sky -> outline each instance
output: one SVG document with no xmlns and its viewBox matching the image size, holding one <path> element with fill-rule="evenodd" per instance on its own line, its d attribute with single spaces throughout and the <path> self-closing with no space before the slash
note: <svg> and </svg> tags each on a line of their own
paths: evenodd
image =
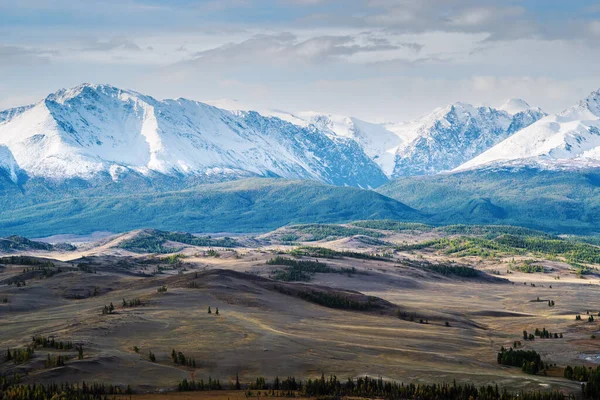
<svg viewBox="0 0 600 400">
<path fill-rule="evenodd" d="M 600 2 L 583 0 L 204 0 L 0 0 L 0 109 L 32 103 L 61 88 L 72 87 L 85 82 L 109 84 L 161 98 L 183 97 L 202 101 L 235 100 L 244 108 L 323 112 L 353 116 L 375 122 L 397 122 L 415 118 L 439 107 L 458 101 L 481 105 L 500 106 L 507 98 L 520 98 L 551 113 L 569 107 L 600 87 Z"/>
</svg>

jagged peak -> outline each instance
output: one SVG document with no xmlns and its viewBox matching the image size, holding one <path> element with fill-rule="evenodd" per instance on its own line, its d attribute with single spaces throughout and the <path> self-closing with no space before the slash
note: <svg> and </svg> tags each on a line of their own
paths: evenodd
<svg viewBox="0 0 600 400">
<path fill-rule="evenodd" d="M 599 89 L 589 94 L 590 95 L 580 102 L 580 105 L 586 108 L 590 111 L 595 115 L 600 117 L 600 89 Z"/>
<path fill-rule="evenodd" d="M 506 112 L 512 115 L 525 111 L 532 108 L 525 100 L 517 98 L 510 98 L 501 105 L 498 109 Z"/>
<path fill-rule="evenodd" d="M 104 96 L 112 98 L 117 98 L 125 94 L 128 96 L 146 100 L 155 100 L 151 97 L 132 90 L 119 88 L 115 86 L 108 84 L 83 83 L 71 88 L 64 88 L 48 95 L 44 101 L 52 101 L 61 104 L 78 97 L 91 96 Z"/>
</svg>

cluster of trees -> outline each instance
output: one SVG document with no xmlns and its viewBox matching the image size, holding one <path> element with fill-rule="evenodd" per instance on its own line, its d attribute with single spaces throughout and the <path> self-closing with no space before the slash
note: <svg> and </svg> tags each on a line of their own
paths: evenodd
<svg viewBox="0 0 600 400">
<path fill-rule="evenodd" d="M 206 384 L 202 379 L 198 382 L 193 380 L 189 381 L 185 379 L 178 384 L 178 391 L 194 391 L 217 390 L 224 390 L 220 383 L 218 379 L 214 381 L 210 376 Z"/>
<path fill-rule="evenodd" d="M 537 374 L 540 370 L 544 369 L 544 365 L 539 354 L 533 350 L 514 350 L 511 348 L 506 350 L 503 346 L 497 356 L 498 365 L 499 364 L 522 368 L 522 371 L 529 374 Z"/>
<path fill-rule="evenodd" d="M 153 253 L 166 254 L 179 252 L 181 248 L 164 247 L 164 244 L 169 241 L 186 244 L 194 246 L 219 247 L 227 248 L 238 247 L 240 244 L 234 239 L 227 237 L 215 239 L 210 236 L 198 237 L 188 233 L 174 232 L 170 232 L 154 230 L 122 242 L 120 247 L 133 252 L 142 253 Z"/>
<path fill-rule="evenodd" d="M 49 278 L 55 275 L 63 272 L 63 269 L 59 267 L 57 268 L 43 268 L 41 269 L 43 278 Z"/>
<path fill-rule="evenodd" d="M 296 257 L 316 257 L 332 259 L 347 257 L 351 258 L 384 261 L 390 261 L 388 256 L 367 253 L 363 253 L 347 251 L 338 251 L 321 247 L 317 247 L 303 246 L 290 251 L 289 254 L 290 254 Z"/>
<path fill-rule="evenodd" d="M 582 385 L 582 389 L 584 396 L 595 399 L 600 398 L 600 367 L 598 367 L 594 370 L 590 371 L 590 373 L 586 384 Z"/>
<path fill-rule="evenodd" d="M 52 357 L 50 353 L 48 353 L 47 358 L 45 362 L 45 368 L 51 368 L 64 366 L 66 361 L 69 359 L 68 356 L 58 355 L 53 356 Z"/>
<path fill-rule="evenodd" d="M 544 273 L 545 269 L 543 265 L 537 264 L 536 260 L 524 260 L 521 265 L 517 265 L 512 262 L 511 263 L 510 268 L 513 270 L 525 273 Z"/>
<path fill-rule="evenodd" d="M 594 368 L 582 366 L 574 366 L 576 367 L 567 366 L 564 371 L 564 377 L 568 379 L 586 383 L 582 384 L 582 389 L 583 395 L 587 398 L 595 399 L 600 398 L 600 367 Z"/>
<path fill-rule="evenodd" d="M 467 277 L 471 278 L 480 276 L 480 272 L 472 267 L 464 266 L 453 265 L 443 264 L 430 264 L 424 269 L 447 276 L 452 276 Z"/>
<path fill-rule="evenodd" d="M 407 266 L 448 276 L 470 277 L 469 278 L 479 277 L 482 274 L 477 270 L 468 266 L 459 264 L 453 262 L 441 263 L 434 263 L 423 260 L 410 260 L 406 259 L 401 262 Z"/>
<path fill-rule="evenodd" d="M 156 358 L 155 354 L 151 351 L 149 351 L 149 353 L 148 357 L 151 362 L 156 362 Z"/>
<path fill-rule="evenodd" d="M 40 266 L 44 268 L 54 268 L 55 264 L 50 261 L 28 256 L 11 256 L 7 257 L 0 257 L 0 263 L 6 264 L 17 265 L 27 265 Z"/>
<path fill-rule="evenodd" d="M 503 235 L 495 240 L 499 243 L 517 249 L 522 249 L 529 252 L 533 252 L 551 256 L 561 256 L 571 262 L 585 262 L 597 264 L 600 263 L 600 248 L 596 246 L 585 243 L 575 242 L 554 237 L 550 238 L 525 236 L 507 235 Z"/>
<path fill-rule="evenodd" d="M 549 392 L 543 392 L 539 391 L 531 392 L 509 393 L 506 389 L 500 390 L 497 385 L 490 385 L 478 387 L 472 384 L 458 384 L 454 382 L 450 384 L 406 384 L 367 377 L 354 379 L 349 379 L 345 382 L 340 381 L 335 375 L 327 379 L 323 374 L 320 379 L 310 379 L 306 381 L 297 380 L 292 377 L 282 380 L 276 377 L 274 382 L 270 384 L 263 378 L 259 378 L 248 386 L 248 398 L 253 396 L 252 390 L 264 390 L 275 396 L 326 398 L 356 397 L 413 400 L 462 400 L 466 399 L 493 400 L 568 400 L 567 396 L 557 391 Z M 199 382 L 184 380 L 178 385 L 179 391 L 204 390 L 210 390 L 210 385 Z M 215 390 L 223 389 L 218 381 L 210 380 Z"/>
<path fill-rule="evenodd" d="M 186 359 L 185 355 L 181 352 L 177 352 L 174 348 L 171 353 L 171 357 L 174 363 L 178 365 L 188 366 L 189 367 L 196 368 L 196 363 L 195 359 L 187 357 Z"/>
<path fill-rule="evenodd" d="M 131 387 L 123 388 L 119 386 L 94 383 L 95 384 L 86 384 L 84 381 L 81 385 L 67 383 L 42 385 L 44 384 L 23 385 L 10 380 L 6 384 L 0 376 L 0 399 L 21 400 L 49 400 L 53 399 L 70 400 L 103 400 L 109 398 L 106 396 L 123 395 L 129 395 L 133 393 Z"/>
<path fill-rule="evenodd" d="M 74 347 L 72 342 L 70 341 L 65 342 L 56 340 L 55 338 L 50 338 L 42 336 L 32 336 L 32 342 L 35 347 L 49 348 L 53 348 L 59 350 L 70 350 Z"/>
<path fill-rule="evenodd" d="M 115 308 L 112 302 L 111 302 L 109 306 L 105 305 L 102 310 L 102 313 L 103 315 L 112 314 L 114 313 Z"/>
<path fill-rule="evenodd" d="M 568 365 L 564 370 L 563 376 L 568 379 L 577 381 L 582 382 L 587 382 L 590 376 L 593 372 L 593 369 L 591 367 L 579 366 L 572 367 Z"/>
<path fill-rule="evenodd" d="M 210 305 L 208 308 L 208 314 L 212 314 L 212 311 Z M 215 315 L 219 315 L 219 311 L 218 306 L 215 311 Z"/>
<path fill-rule="evenodd" d="M 220 256 L 219 252 L 213 249 L 209 249 L 206 253 L 207 258 L 208 257 L 212 257 L 219 258 Z"/>
<path fill-rule="evenodd" d="M 162 294 L 166 293 L 168 289 L 167 288 L 167 287 L 163 285 L 164 286 L 159 287 L 157 290 L 157 292 Z"/>
<path fill-rule="evenodd" d="M 7 362 L 11 361 L 15 364 L 23 363 L 29 360 L 33 357 L 34 353 L 34 346 L 28 346 L 23 349 L 18 349 L 10 350 L 12 349 L 7 349 L 4 361 Z"/>
<path fill-rule="evenodd" d="M 309 224 L 307 225 L 299 225 L 294 227 L 297 232 L 309 235 L 311 235 L 310 241 L 317 241 L 329 238 L 342 237 L 348 237 L 360 235 L 376 238 L 384 237 L 385 235 L 380 232 L 365 228 L 357 227 L 347 227 L 339 225 L 317 224 Z"/>
<path fill-rule="evenodd" d="M 297 260 L 278 256 L 267 261 L 267 265 L 271 265 L 286 266 L 287 268 L 283 269 L 279 269 L 272 272 L 271 277 L 274 279 L 282 281 L 310 281 L 315 273 L 329 273 L 336 272 L 336 270 L 329 267 L 327 264 L 316 261 L 305 260 L 307 261 Z"/>
<path fill-rule="evenodd" d="M 434 229 L 432 226 L 424 224 L 418 223 L 402 222 L 391 220 L 366 220 L 362 221 L 357 221 L 352 223 L 352 225 L 359 227 L 370 229 L 374 229 L 399 232 L 406 231 L 430 231 Z"/>
<path fill-rule="evenodd" d="M 122 301 L 122 305 L 124 308 L 129 307 L 137 307 L 142 305 L 141 301 L 139 298 L 135 298 L 132 300 L 126 301 L 123 297 Z"/>
<path fill-rule="evenodd" d="M 93 268 L 87 264 L 82 263 L 78 263 L 77 266 L 77 268 L 83 272 L 90 273 L 97 273 L 97 269 L 95 268 Z"/>
<path fill-rule="evenodd" d="M 298 290 L 296 291 L 290 290 L 280 285 L 274 285 L 274 289 L 285 295 L 295 296 L 307 301 L 331 308 L 361 311 L 366 311 L 379 308 L 381 307 L 374 302 L 377 298 L 369 296 L 367 297 L 366 301 L 359 301 L 343 295 L 335 293 L 329 293 L 324 291 L 310 290 Z"/>
<path fill-rule="evenodd" d="M 535 235 L 503 234 L 492 239 L 486 238 L 461 236 L 463 237 L 443 238 L 397 247 L 399 251 L 417 250 L 427 248 L 435 248 L 443 250 L 447 254 L 458 256 L 471 256 L 492 257 L 504 254 L 522 255 L 528 253 L 534 253 L 549 258 L 561 257 L 571 264 L 581 267 L 582 273 L 591 272 L 590 268 L 576 263 L 583 263 L 600 264 L 600 247 L 585 243 L 573 241 L 551 236 Z M 524 264 L 524 272 L 543 272 L 543 267 Z"/>
<path fill-rule="evenodd" d="M 543 339 L 559 338 L 563 338 L 563 334 L 561 333 L 553 333 L 549 331 L 544 328 L 541 330 L 538 329 L 540 328 L 536 328 L 534 334 L 528 333 L 525 329 L 523 332 L 523 336 L 524 340 L 534 340 L 536 336 Z"/>
</svg>

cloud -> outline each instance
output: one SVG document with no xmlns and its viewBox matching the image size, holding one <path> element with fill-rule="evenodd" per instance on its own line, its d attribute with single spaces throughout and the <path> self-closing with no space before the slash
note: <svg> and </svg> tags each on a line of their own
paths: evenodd
<svg viewBox="0 0 600 400">
<path fill-rule="evenodd" d="M 51 57 L 57 55 L 57 51 L 42 50 L 40 49 L 17 46 L 0 44 L 0 66 L 3 67 L 23 65 L 34 63 L 46 63 L 50 62 Z"/>
<path fill-rule="evenodd" d="M 78 49 L 80 51 L 100 51 L 123 50 L 131 52 L 139 52 L 143 51 L 141 47 L 128 38 L 122 36 L 118 36 L 105 40 L 100 40 L 97 38 L 93 38 L 87 41 L 85 41 L 82 48 Z"/>
<path fill-rule="evenodd" d="M 228 43 L 215 48 L 195 53 L 192 59 L 187 62 L 202 63 L 206 62 L 211 63 L 238 63 L 242 62 L 259 63 L 263 62 L 288 64 L 293 63 L 325 63 L 349 58 L 366 53 L 384 52 L 407 48 L 418 52 L 423 47 L 417 43 L 402 43 L 394 44 L 389 39 L 373 37 L 368 35 L 328 35 L 311 37 L 306 39 L 299 39 L 297 35 L 289 32 L 283 32 L 276 34 L 259 34 L 238 43 Z"/>
</svg>

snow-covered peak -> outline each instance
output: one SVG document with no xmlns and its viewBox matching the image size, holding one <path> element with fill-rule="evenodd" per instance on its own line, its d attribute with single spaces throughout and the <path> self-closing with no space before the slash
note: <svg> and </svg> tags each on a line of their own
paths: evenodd
<svg viewBox="0 0 600 400">
<path fill-rule="evenodd" d="M 506 111 L 483 106 L 477 107 L 466 103 L 458 102 L 435 110 L 431 113 L 423 116 L 415 121 L 388 127 L 404 139 L 404 143 L 396 151 L 395 167 L 393 173 L 394 177 L 412 175 L 434 174 L 443 171 L 452 169 L 478 155 L 511 135 L 515 132 L 543 117 L 544 113 L 530 110 L 512 115 Z"/>
<path fill-rule="evenodd" d="M 232 112 L 187 99 L 158 100 L 131 90 L 123 90 L 110 85 L 83 84 L 73 88 L 60 90 L 48 96 L 37 104 L 0 124 L 0 143 L 9 149 L 20 168 L 33 177 L 60 179 L 74 178 L 93 179 L 100 175 L 110 176 L 114 180 L 130 172 L 139 173 L 149 176 L 155 173 L 174 176 L 227 174 L 225 175 L 260 175 L 315 179 L 330 183 L 367 187 L 380 185 L 386 180 L 385 175 L 354 141 L 333 140 L 328 133 L 315 128 L 295 125 L 273 117 L 265 117 L 255 112 Z"/>
<path fill-rule="evenodd" d="M 526 128 L 519 131 L 512 136 L 478 156 L 458 167 L 456 171 L 505 165 L 512 166 L 530 165 L 545 168 L 576 168 L 594 166 L 600 166 L 600 91 L 596 91 L 576 105 L 557 114 L 544 117 Z"/>
<path fill-rule="evenodd" d="M 600 89 L 593 92 L 585 99 L 581 101 L 580 106 L 584 107 L 597 117 L 600 117 Z"/>
<path fill-rule="evenodd" d="M 531 109 L 531 106 L 525 101 L 521 99 L 512 98 L 508 100 L 501 106 L 497 109 L 504 111 L 512 115 Z"/>
</svg>

